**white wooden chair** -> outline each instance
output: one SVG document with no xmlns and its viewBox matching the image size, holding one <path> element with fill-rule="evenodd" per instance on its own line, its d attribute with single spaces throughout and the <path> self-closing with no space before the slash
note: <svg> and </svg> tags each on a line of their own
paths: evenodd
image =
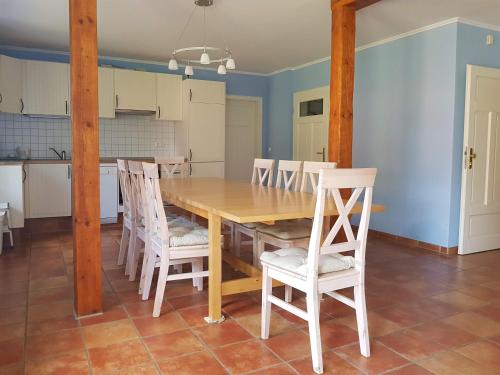
<svg viewBox="0 0 500 375">
<path fill-rule="evenodd" d="M 180 226 L 174 227 L 169 224 L 164 210 L 159 183 L 158 165 L 149 163 L 143 163 L 146 200 L 146 224 L 150 238 L 150 247 L 146 258 L 145 277 L 143 288 L 143 299 L 148 299 L 155 267 L 160 267 L 153 312 L 153 317 L 159 317 L 167 281 L 192 278 L 193 284 L 199 291 L 203 290 L 203 277 L 208 276 L 208 271 L 203 271 L 203 257 L 208 257 L 209 252 L 208 245 L 208 230 L 200 226 L 189 222 L 187 227 Z M 169 275 L 169 265 L 191 263 L 192 271 L 188 272 Z"/>
<path fill-rule="evenodd" d="M 298 161 L 280 160 L 278 164 L 276 187 L 291 191 L 297 191 L 301 179 L 302 161 Z M 257 228 L 260 223 L 252 223 L 240 224 L 234 223 L 234 233 L 235 235 L 234 246 L 235 255 L 240 256 L 241 240 L 241 233 L 251 238 L 253 244 L 254 258 L 253 262 L 256 266 L 260 264 L 260 254 L 256 253 L 257 245 Z M 256 172 L 253 173 L 259 176 Z"/>
<path fill-rule="evenodd" d="M 266 243 L 282 248 L 293 247 L 307 247 L 311 231 L 312 224 L 311 220 L 306 219 L 300 220 L 281 221 L 272 226 L 259 226 L 257 229 L 257 245 L 255 253 L 256 259 L 260 259 L 261 254 L 264 252 Z M 336 168 L 336 162 L 304 162 L 302 170 L 302 179 L 300 192 L 311 192 L 316 193 L 319 174 L 321 169 L 329 169 Z"/>
<path fill-rule="evenodd" d="M 254 163 L 252 173 L 251 183 L 259 186 L 266 187 L 272 186 L 273 176 L 274 172 L 275 160 L 271 159 L 254 159 Z M 241 238 L 241 233 L 245 234 L 250 233 L 251 240 L 254 245 L 253 249 L 255 250 L 256 246 L 256 240 L 252 234 L 255 231 L 256 223 L 249 223 L 240 225 L 228 220 L 223 220 L 223 225 L 229 227 L 231 236 L 231 249 L 236 256 L 240 256 Z M 238 225 L 239 229 L 238 235 L 235 230 Z"/>
<path fill-rule="evenodd" d="M 161 179 L 165 179 L 177 177 L 186 177 L 189 175 L 188 171 L 189 165 L 186 161 L 185 156 L 176 156 L 172 157 L 155 157 L 155 163 L 159 165 L 160 169 Z"/>
<path fill-rule="evenodd" d="M 361 354 L 366 357 L 370 357 L 370 348 L 364 287 L 365 273 L 365 255 L 374 181 L 377 173 L 376 169 L 324 169 L 320 171 L 315 214 L 308 250 L 301 248 L 289 248 L 261 254 L 261 262 L 263 267 L 262 310 L 262 318 L 261 335 L 262 339 L 269 339 L 271 304 L 274 304 L 300 317 L 308 322 L 313 366 L 314 371 L 319 374 L 323 373 L 322 352 L 319 319 L 319 295 L 324 293 L 355 309 L 356 313 Z M 306 312 L 272 295 L 272 280 L 276 280 L 306 293 Z M 321 245 L 325 201 L 333 197 L 339 216 Z M 363 191 L 364 195 L 361 219 L 356 238 L 353 233 L 348 216 Z M 335 290 L 354 287 L 354 300 L 346 297 Z M 344 204 L 339 189 L 353 189 L 350 199 Z M 348 241 L 341 243 L 333 243 L 342 226 Z M 340 254 L 348 251 L 354 251 L 354 257 Z"/>
<path fill-rule="evenodd" d="M 0 203 L 0 254 L 2 254 L 3 240 L 3 233 L 9 233 L 10 245 L 12 247 L 14 246 L 13 233 L 11 228 L 11 224 L 10 207 L 8 202 L 4 203 Z"/>
<path fill-rule="evenodd" d="M 128 166 L 130 181 L 130 191 L 133 215 L 133 220 L 131 230 L 126 267 L 129 278 L 130 281 L 134 281 L 136 276 L 140 254 L 140 253 L 144 251 L 146 244 L 146 234 L 144 208 L 145 203 L 142 195 L 140 186 L 143 179 L 143 171 L 141 162 L 128 160 Z"/>
<path fill-rule="evenodd" d="M 134 221 L 131 198 L 130 180 L 127 161 L 122 159 L 117 159 L 117 164 L 119 176 L 119 182 L 123 204 L 123 226 L 118 259 L 118 265 L 123 265 L 125 261 L 125 257 L 127 253 L 131 234 L 132 226 Z M 126 274 L 128 271 L 126 268 Z"/>
</svg>

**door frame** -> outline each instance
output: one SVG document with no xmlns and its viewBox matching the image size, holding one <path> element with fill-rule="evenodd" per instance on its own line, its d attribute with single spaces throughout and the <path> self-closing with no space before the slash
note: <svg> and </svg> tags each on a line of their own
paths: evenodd
<svg viewBox="0 0 500 375">
<path fill-rule="evenodd" d="M 299 91 L 293 93 L 293 135 L 293 159 L 297 161 L 298 137 L 297 138 L 298 130 L 298 116 L 297 116 L 300 112 L 296 105 L 298 96 L 303 95 L 309 100 L 323 98 L 323 115 L 312 116 L 308 117 L 312 120 L 322 118 L 326 116 L 327 122 L 329 118 L 329 103 L 330 85 L 325 85 L 327 86 L 322 86 L 311 89 Z"/>
<path fill-rule="evenodd" d="M 255 102 L 257 105 L 257 125 L 255 131 L 255 136 L 256 142 L 254 150 L 255 156 L 257 158 L 262 158 L 262 125 L 263 121 L 262 116 L 262 97 L 254 96 L 227 95 L 226 96 L 226 109 L 228 105 L 227 102 L 229 100 L 237 100 Z"/>
</svg>

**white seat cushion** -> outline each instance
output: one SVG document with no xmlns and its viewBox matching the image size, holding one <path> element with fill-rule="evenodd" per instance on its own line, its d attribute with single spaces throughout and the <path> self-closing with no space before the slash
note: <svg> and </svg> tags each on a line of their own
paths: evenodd
<svg viewBox="0 0 500 375">
<path fill-rule="evenodd" d="M 310 221 L 301 220 L 301 221 L 280 222 L 273 225 L 258 226 L 258 230 L 259 232 L 270 235 L 279 239 L 286 240 L 290 240 L 306 238 L 310 237 L 311 232 L 312 228 L 312 222 Z"/>
<path fill-rule="evenodd" d="M 175 227 L 169 228 L 170 236 L 169 243 L 171 247 L 193 246 L 198 245 L 208 245 L 208 230 L 200 226 L 189 227 L 181 226 Z"/>
<path fill-rule="evenodd" d="M 260 258 L 262 263 L 269 266 L 282 269 L 289 272 L 295 273 L 303 277 L 307 276 L 307 259 L 308 251 L 302 248 L 286 248 L 271 252 L 264 252 Z M 343 256 L 339 254 L 334 254 L 330 255 L 320 255 L 318 266 L 318 275 L 339 271 L 346 270 L 354 267 L 355 261 L 352 256 Z"/>
<path fill-rule="evenodd" d="M 241 224 L 241 225 L 249 229 L 256 229 L 259 225 L 259 223 L 245 223 Z"/>
</svg>

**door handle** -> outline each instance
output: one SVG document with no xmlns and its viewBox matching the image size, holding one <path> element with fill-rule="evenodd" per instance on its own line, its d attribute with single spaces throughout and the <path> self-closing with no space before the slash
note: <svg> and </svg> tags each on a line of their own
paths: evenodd
<svg viewBox="0 0 500 375">
<path fill-rule="evenodd" d="M 192 161 L 192 151 L 190 148 L 189 153 L 190 157 L 189 155 L 189 161 Z"/>
<path fill-rule="evenodd" d="M 67 167 L 67 178 L 70 179 L 71 177 L 71 167 L 69 164 Z"/>
<path fill-rule="evenodd" d="M 472 169 L 473 165 L 473 161 L 477 156 L 474 152 L 472 146 L 469 151 L 468 164 L 468 168 L 471 169 Z"/>
<path fill-rule="evenodd" d="M 1 93 L 0 94 L 0 103 L 4 102 L 3 101 L 3 97 Z"/>
<path fill-rule="evenodd" d="M 191 177 L 192 173 L 192 164 L 189 164 L 189 174 Z"/>
<path fill-rule="evenodd" d="M 322 160 L 323 162 L 327 161 L 325 159 L 325 148 L 323 148 L 321 152 L 316 152 L 317 155 L 322 155 Z"/>
<path fill-rule="evenodd" d="M 189 99 L 191 103 L 192 100 L 192 89 L 189 89 Z"/>
<path fill-rule="evenodd" d="M 69 101 L 65 100 L 65 113 L 68 114 L 68 102 Z"/>
<path fill-rule="evenodd" d="M 118 94 L 116 94 L 115 97 L 115 109 L 118 108 L 118 104 L 119 102 L 118 98 Z"/>
<path fill-rule="evenodd" d="M 23 113 L 24 111 L 24 103 L 22 98 L 20 98 L 21 108 L 20 113 Z"/>
<path fill-rule="evenodd" d="M 161 117 L 161 108 L 162 107 L 158 106 L 158 119 L 162 118 Z"/>
</svg>

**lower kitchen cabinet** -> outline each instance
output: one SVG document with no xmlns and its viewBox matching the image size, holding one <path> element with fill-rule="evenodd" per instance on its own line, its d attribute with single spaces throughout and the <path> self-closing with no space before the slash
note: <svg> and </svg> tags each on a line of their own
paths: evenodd
<svg viewBox="0 0 500 375">
<path fill-rule="evenodd" d="M 25 189 L 26 217 L 31 218 L 56 217 L 63 216 L 71 216 L 71 164 L 65 163 L 54 163 L 50 164 L 31 164 L 25 165 L 26 172 Z"/>
</svg>

